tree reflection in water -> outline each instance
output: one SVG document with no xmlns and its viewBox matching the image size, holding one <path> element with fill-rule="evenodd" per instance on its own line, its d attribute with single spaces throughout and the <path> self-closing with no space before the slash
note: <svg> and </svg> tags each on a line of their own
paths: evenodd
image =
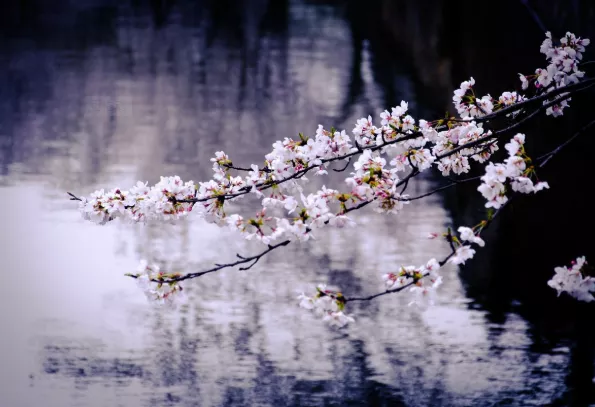
<svg viewBox="0 0 595 407">
<path fill-rule="evenodd" d="M 14 235 L 3 244 L 7 268 L 21 270 L 22 291 L 1 299 L 3 307 L 18 305 L 19 313 L 3 315 L 2 324 L 13 328 L 0 352 L 10 368 L 2 382 L 3 405 L 159 406 L 228 405 L 438 405 L 545 404 L 564 394 L 570 356 L 568 340 L 539 344 L 540 333 L 511 307 L 501 311 L 469 297 L 454 269 L 449 271 L 437 306 L 424 312 L 406 306 L 405 296 L 387 297 L 352 308 L 358 322 L 348 330 L 332 331 L 296 307 L 296 291 L 320 282 L 336 285 L 356 296 L 378 291 L 382 271 L 402 264 L 418 264 L 449 249 L 422 237 L 453 222 L 438 196 L 408 207 L 406 216 L 395 219 L 361 213 L 357 219 L 363 225 L 358 231 L 326 230 L 313 243 L 297 245 L 271 255 L 249 272 L 225 271 L 189 283 L 190 302 L 175 314 L 152 310 L 131 282 L 121 276 L 141 258 L 162 260 L 181 270 L 190 272 L 236 252 L 248 253 L 256 247 L 227 232 L 193 219 L 171 227 L 110 225 L 100 229 L 82 222 L 62 191 L 88 192 L 101 186 L 129 185 L 139 178 L 155 182 L 161 174 L 177 174 L 186 179 L 205 180 L 210 176 L 209 159 L 217 149 L 227 151 L 237 163 L 259 162 L 274 140 L 316 128 L 318 122 L 350 130 L 356 119 L 406 99 L 417 116 L 436 107 L 417 96 L 424 91 L 413 63 L 367 22 L 382 1 L 371 2 L 369 9 L 339 2 L 276 1 L 151 1 L 150 6 L 93 0 L 60 8 L 40 0 L 25 8 L 5 7 L 4 39 L 0 43 L 0 196 L 11 205 L 1 220 Z M 412 195 L 429 189 L 433 180 L 426 179 L 413 186 Z M 315 187 L 326 180 L 312 177 Z"/>
</svg>

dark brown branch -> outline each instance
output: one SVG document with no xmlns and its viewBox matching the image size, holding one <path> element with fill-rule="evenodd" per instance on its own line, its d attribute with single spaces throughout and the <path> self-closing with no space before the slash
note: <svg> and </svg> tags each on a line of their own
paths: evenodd
<svg viewBox="0 0 595 407">
<path fill-rule="evenodd" d="M 463 183 L 476 180 L 481 178 L 481 176 L 475 176 L 477 177 L 472 177 L 462 180 L 453 182 L 449 184 L 437 188 L 433 190 L 418 196 L 410 198 L 399 198 L 399 200 L 404 201 L 411 201 L 418 200 L 436 193 L 447 189 L 457 185 Z"/>
<path fill-rule="evenodd" d="M 351 158 L 349 158 L 346 163 L 344 167 L 341 169 L 333 169 L 333 171 L 337 172 L 341 172 L 345 171 L 348 167 L 351 161 Z"/>
<path fill-rule="evenodd" d="M 542 161 L 539 166 L 540 168 L 544 166 L 549 160 L 563 148 L 570 143 L 588 129 L 595 124 L 595 120 L 594 120 L 584 126 L 577 132 L 571 137 L 552 151 L 538 158 L 537 157 L 537 161 Z"/>
<path fill-rule="evenodd" d="M 390 294 L 399 292 L 415 284 L 416 284 L 417 281 L 413 281 L 409 283 L 395 289 L 389 290 L 371 295 L 367 297 L 361 297 L 345 298 L 345 302 L 368 301 L 372 300 L 378 297 Z M 422 279 L 423 278 L 429 275 L 429 273 L 425 273 L 422 275 Z"/>
<path fill-rule="evenodd" d="M 199 277 L 203 275 L 218 271 L 225 268 L 235 267 L 239 265 L 251 263 L 247 266 L 239 268 L 242 270 L 247 270 L 253 267 L 263 256 L 280 247 L 286 246 L 292 242 L 290 240 L 286 240 L 273 245 L 268 245 L 268 248 L 258 254 L 248 257 L 244 257 L 238 254 L 236 255 L 240 260 L 233 262 L 222 264 L 216 264 L 213 268 L 199 272 L 191 273 L 178 277 L 163 279 L 151 279 L 152 282 L 165 284 L 182 281 Z M 138 275 L 128 275 L 134 278 L 138 278 Z"/>
<path fill-rule="evenodd" d="M 220 166 L 238 171 L 249 172 L 253 171 L 253 169 L 252 168 L 248 168 L 238 167 L 231 164 L 224 164 Z M 262 167 L 264 168 L 259 168 L 258 171 L 262 171 L 266 173 L 269 173 L 273 171 L 267 167 Z"/>
</svg>

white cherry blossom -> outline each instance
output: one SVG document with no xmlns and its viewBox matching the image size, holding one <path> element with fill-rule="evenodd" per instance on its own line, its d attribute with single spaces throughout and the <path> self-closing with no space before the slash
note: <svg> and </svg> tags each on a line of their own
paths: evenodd
<svg viewBox="0 0 595 407">
<path fill-rule="evenodd" d="M 535 165 L 525 150 L 525 135 L 519 132 L 504 146 L 509 156 L 501 162 L 489 161 L 498 148 L 499 127 L 492 127 L 491 120 L 500 110 L 529 100 L 525 96 L 513 91 L 505 91 L 496 99 L 488 94 L 480 97 L 475 91 L 475 81 L 472 77 L 453 92 L 453 103 L 461 119 L 448 118 L 431 121 L 413 118 L 406 102 L 380 113 L 380 128 L 374 124 L 371 116 L 358 119 L 351 135 L 333 128 L 329 130 L 320 125 L 312 135 L 301 134 L 274 142 L 262 165 L 251 164 L 246 168 L 236 167 L 225 151 L 217 151 L 212 159 L 212 178 L 203 182 L 183 181 L 179 176 L 163 177 L 153 186 L 140 181 L 129 189 L 116 188 L 109 190 L 99 189 L 86 198 L 80 198 L 79 209 L 84 219 L 102 225 L 119 218 L 128 222 L 174 222 L 193 214 L 217 225 L 227 227 L 249 240 L 256 240 L 270 246 L 281 239 L 307 241 L 323 228 L 352 226 L 356 224 L 346 213 L 369 204 L 375 212 L 398 215 L 411 200 L 405 192 L 410 177 L 435 165 L 444 176 L 466 174 L 480 164 L 484 172 L 477 189 L 486 200 L 484 207 L 498 209 L 508 202 L 510 193 L 535 193 L 549 188 L 548 183 L 538 179 Z M 557 44 L 548 32 L 540 50 L 546 57 L 547 66 L 530 75 L 519 74 L 522 89 L 530 94 L 545 94 L 581 81 L 585 74 L 578 65 L 589 41 L 568 33 Z M 381 275 L 385 289 L 391 291 L 409 287 L 415 303 L 430 304 L 442 280 L 439 261 L 432 259 L 422 266 L 404 266 Z M 177 280 L 179 274 L 161 271 L 158 266 L 143 262 L 134 276 L 149 299 L 172 306 L 177 298 L 183 298 L 183 289 Z M 314 295 L 299 294 L 299 306 L 313 311 L 329 324 L 340 327 L 355 320 L 343 311 L 347 302 L 341 293 L 321 286 Z M 594 278 L 583 276 L 584 258 L 579 258 L 572 268 L 556 268 L 556 274 L 549 284 L 560 292 L 566 292 L 583 301 L 593 301 Z M 449 233 L 441 234 L 454 250 L 448 261 L 454 264 L 463 264 L 475 255 L 472 243 L 482 247 L 486 244 L 479 235 L 486 223 L 473 227 L 458 227 L 459 239 Z M 323 177 L 341 164 L 348 165 L 352 163 L 342 188 L 323 188 L 317 190 L 307 184 L 307 173 L 312 172 Z M 546 110 L 547 115 L 560 116 L 568 105 L 567 93 L 549 97 L 544 103 L 557 103 Z M 247 197 L 259 199 L 261 207 L 252 218 L 231 203 Z M 529 105 L 523 104 L 518 110 L 506 114 L 511 121 Z M 431 239 L 440 236 L 433 232 Z"/>
<path fill-rule="evenodd" d="M 455 254 L 449 259 L 449 263 L 450 262 L 457 265 L 461 264 L 465 264 L 466 261 L 474 257 L 476 251 L 469 246 L 465 245 L 458 248 L 457 247 Z"/>
<path fill-rule="evenodd" d="M 595 277 L 587 276 L 584 272 L 587 266 L 587 262 L 584 256 L 578 258 L 572 262 L 572 268 L 562 267 L 556 267 L 554 270 L 556 273 L 552 279 L 548 281 L 548 285 L 553 288 L 558 292 L 558 297 L 563 291 L 580 301 L 590 302 L 595 300 L 593 293 L 595 293 Z"/>
</svg>

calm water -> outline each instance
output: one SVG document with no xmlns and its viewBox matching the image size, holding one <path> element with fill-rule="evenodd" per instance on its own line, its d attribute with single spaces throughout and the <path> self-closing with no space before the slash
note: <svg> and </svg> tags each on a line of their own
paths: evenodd
<svg viewBox="0 0 595 407">
<path fill-rule="evenodd" d="M 83 221 L 64 191 L 87 194 L 98 188 L 127 187 L 138 179 L 155 182 L 160 175 L 175 174 L 198 181 L 209 179 L 210 158 L 217 149 L 227 151 L 237 163 L 259 162 L 275 139 L 315 130 L 318 123 L 352 130 L 356 119 L 406 98 L 417 113 L 421 112 L 406 65 L 391 67 L 391 95 L 369 44 L 356 36 L 343 8 L 335 3 L 250 1 L 196 4 L 153 2 L 153 8 L 87 0 L 64 8 L 44 8 L 34 17 L 10 11 L 27 21 L 0 42 L 0 236 L 4 293 L 0 298 L 0 406 L 264 406 L 373 405 L 440 406 L 545 405 L 564 394 L 570 354 L 566 343 L 535 348 L 530 324 L 513 311 L 496 322 L 467 295 L 456 269 L 447 269 L 437 306 L 424 311 L 407 307 L 408 297 L 395 295 L 350 307 L 358 322 L 346 330 L 332 330 L 296 306 L 296 290 L 309 290 L 316 282 L 337 285 L 349 295 L 371 294 L 382 289 L 380 274 L 403 264 L 419 264 L 449 251 L 442 244 L 422 238 L 452 222 L 437 196 L 408 207 L 403 217 L 392 219 L 364 211 L 357 216 L 361 229 L 319 231 L 316 240 L 269 255 L 250 271 L 226 270 L 187 283 L 190 301 L 176 313 L 152 308 L 123 272 L 132 271 L 141 258 L 163 261 L 189 272 L 259 249 L 231 233 L 193 219 L 171 227 L 133 226 L 116 223 L 99 227 Z M 414 195 L 431 187 L 431 180 L 418 180 L 410 190 Z M 329 181 L 311 176 L 313 187 Z"/>
</svg>

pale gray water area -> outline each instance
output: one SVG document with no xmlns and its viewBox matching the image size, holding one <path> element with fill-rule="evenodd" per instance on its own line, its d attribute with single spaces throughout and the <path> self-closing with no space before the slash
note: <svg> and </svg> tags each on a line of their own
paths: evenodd
<svg viewBox="0 0 595 407">
<path fill-rule="evenodd" d="M 225 270 L 186 283 L 189 300 L 178 312 L 153 308 L 125 272 L 134 271 L 140 259 L 159 260 L 189 273 L 260 249 L 234 233 L 193 218 L 173 226 L 112 224 L 97 226 L 84 221 L 65 191 L 86 195 L 99 188 L 129 187 L 137 180 L 157 181 L 160 175 L 179 175 L 185 179 L 208 180 L 213 152 L 224 149 L 239 164 L 260 163 L 275 140 L 302 132 L 313 133 L 319 123 L 351 130 L 357 118 L 383 110 L 388 97 L 377 75 L 368 43 L 355 44 L 350 25 L 339 5 L 295 0 L 276 10 L 265 1 L 253 1 L 241 11 L 181 3 L 153 16 L 148 8 L 109 3 L 99 8 L 90 1 L 42 15 L 36 30 L 0 42 L 0 240 L 4 293 L 0 298 L 0 407 L 75 406 L 266 406 L 373 405 L 440 406 L 545 405 L 564 393 L 570 350 L 563 344 L 546 352 L 533 348 L 530 323 L 512 311 L 497 323 L 467 295 L 456 268 L 447 268 L 436 306 L 423 310 L 407 306 L 410 296 L 397 294 L 349 306 L 357 322 L 344 330 L 331 329 L 297 305 L 296 294 L 324 282 L 341 288 L 347 296 L 371 294 L 383 290 L 381 274 L 405 264 L 419 264 L 449 252 L 445 243 L 424 239 L 429 232 L 443 230 L 451 221 L 438 195 L 409 205 L 400 217 L 385 217 L 366 209 L 355 215 L 359 228 L 318 231 L 315 241 L 290 245 L 264 258 L 251 271 Z M 419 110 L 406 68 L 391 75 L 400 92 L 390 104 L 405 99 Z M 432 188 L 431 179 L 419 179 L 410 188 L 414 195 Z M 311 175 L 311 189 L 332 181 Z"/>
</svg>

